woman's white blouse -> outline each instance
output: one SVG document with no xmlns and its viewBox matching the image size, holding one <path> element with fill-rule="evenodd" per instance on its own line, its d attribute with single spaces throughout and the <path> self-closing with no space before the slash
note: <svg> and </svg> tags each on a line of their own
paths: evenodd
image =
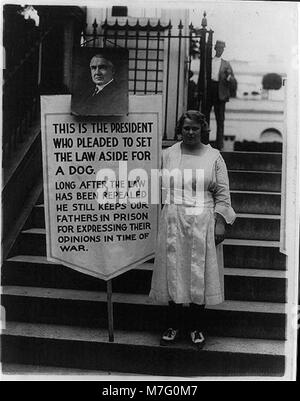
<svg viewBox="0 0 300 401">
<path fill-rule="evenodd" d="M 175 202 L 176 198 L 182 191 L 182 185 L 174 186 L 174 196 L 168 196 L 173 192 L 163 174 L 163 190 L 167 193 L 167 201 L 161 212 L 154 267 L 150 296 L 155 302 L 165 303 L 171 300 L 177 303 L 191 303 L 211 305 L 219 304 L 224 301 L 223 249 L 221 244 L 216 247 L 214 238 L 215 220 L 215 213 L 221 214 L 229 225 L 235 221 L 235 213 L 231 206 L 228 175 L 225 163 L 219 151 L 207 144 L 206 151 L 200 156 L 182 155 L 180 143 L 177 143 L 163 152 L 163 166 L 169 173 L 176 169 L 181 171 L 187 168 L 193 170 L 198 169 L 202 171 L 202 194 L 200 198 L 182 196 L 183 201 L 181 205 Z M 189 177 L 186 184 L 190 189 L 196 186 L 195 178 Z"/>
</svg>

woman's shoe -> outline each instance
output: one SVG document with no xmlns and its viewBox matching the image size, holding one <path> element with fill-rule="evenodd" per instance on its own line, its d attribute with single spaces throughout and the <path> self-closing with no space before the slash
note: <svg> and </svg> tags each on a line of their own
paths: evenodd
<svg viewBox="0 0 300 401">
<path fill-rule="evenodd" d="M 199 350 L 202 349 L 205 343 L 205 338 L 202 332 L 197 330 L 195 330 L 190 333 L 191 339 L 193 344 L 196 345 Z"/>
<path fill-rule="evenodd" d="M 179 334 L 179 330 L 178 329 L 168 328 L 163 334 L 160 341 L 160 345 L 164 346 L 174 344 L 178 338 Z"/>
</svg>

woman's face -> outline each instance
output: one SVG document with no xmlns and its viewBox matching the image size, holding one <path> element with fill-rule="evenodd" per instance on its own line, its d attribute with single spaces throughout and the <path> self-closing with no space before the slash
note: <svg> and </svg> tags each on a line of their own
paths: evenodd
<svg viewBox="0 0 300 401">
<path fill-rule="evenodd" d="M 188 118 L 186 118 L 183 123 L 182 130 L 183 141 L 185 144 L 190 146 L 197 145 L 202 142 L 201 141 L 201 124 L 194 121 Z"/>
</svg>

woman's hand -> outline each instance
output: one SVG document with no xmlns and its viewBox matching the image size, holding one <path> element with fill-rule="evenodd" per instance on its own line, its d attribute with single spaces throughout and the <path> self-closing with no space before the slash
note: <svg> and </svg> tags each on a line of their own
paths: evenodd
<svg viewBox="0 0 300 401">
<path fill-rule="evenodd" d="M 216 213 L 215 230 L 215 244 L 217 245 L 224 241 L 225 237 L 226 229 L 226 223 L 224 219 L 220 214 Z"/>
</svg>

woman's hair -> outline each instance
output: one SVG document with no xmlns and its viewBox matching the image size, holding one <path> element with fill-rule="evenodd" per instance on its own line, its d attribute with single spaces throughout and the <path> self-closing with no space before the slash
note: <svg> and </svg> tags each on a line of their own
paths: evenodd
<svg viewBox="0 0 300 401">
<path fill-rule="evenodd" d="M 188 118 L 189 119 L 201 125 L 201 136 L 202 136 L 210 131 L 207 122 L 206 122 L 204 114 L 196 110 L 189 110 L 181 115 L 181 116 L 177 122 L 175 130 L 175 138 L 180 138 L 182 134 L 182 130 L 184 122 L 184 120 Z"/>
</svg>

